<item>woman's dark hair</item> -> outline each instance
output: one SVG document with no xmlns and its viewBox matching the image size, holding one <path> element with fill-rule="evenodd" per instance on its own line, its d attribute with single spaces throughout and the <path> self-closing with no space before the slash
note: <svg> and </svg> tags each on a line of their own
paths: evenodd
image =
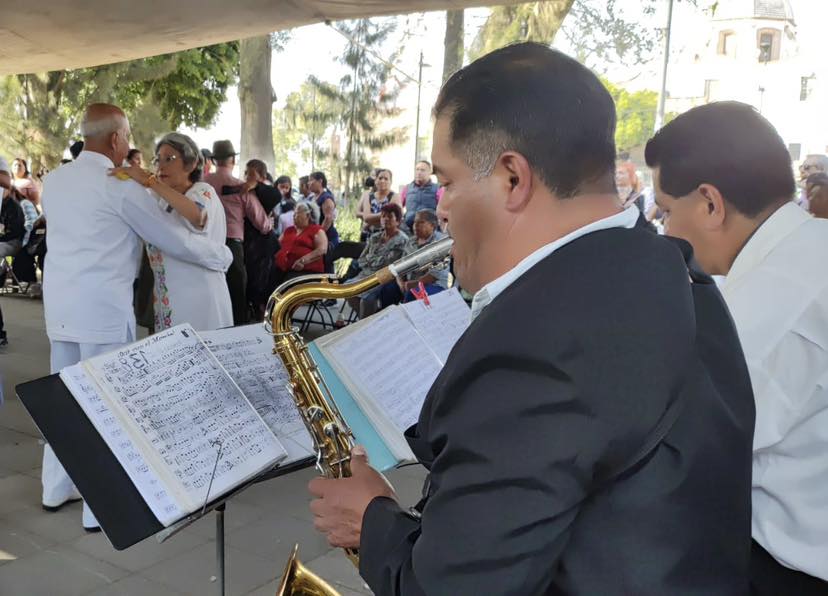
<svg viewBox="0 0 828 596">
<path fill-rule="evenodd" d="M 262 179 L 266 179 L 267 171 L 266 165 L 263 161 L 256 159 L 251 159 L 246 163 L 246 167 L 254 170 Z"/>
<path fill-rule="evenodd" d="M 328 182 L 325 174 L 321 171 L 317 171 L 310 174 L 310 178 L 321 182 L 324 189 L 328 189 Z"/>
<path fill-rule="evenodd" d="M 755 217 L 773 205 L 791 198 L 796 190 L 790 156 L 784 142 L 772 125 L 751 106 L 740 102 L 727 101 L 713 103 L 694 108 L 678 116 L 655 134 L 646 145 L 645 157 L 648 167 L 658 168 L 659 185 L 664 192 L 674 197 L 684 197 L 705 183 L 716 187 L 726 200 L 739 212 L 748 217 Z"/>
<path fill-rule="evenodd" d="M 277 187 L 281 184 L 289 184 L 290 188 L 286 194 L 281 195 L 283 199 L 291 199 L 293 187 L 292 186 L 292 181 L 290 177 L 286 175 L 280 175 L 274 182 L 274 187 Z"/>
<path fill-rule="evenodd" d="M 24 176 L 29 177 L 30 173 L 28 169 L 28 165 L 26 160 L 20 157 L 16 157 L 13 161 L 17 161 L 23 164 L 24 170 Z"/>
<path fill-rule="evenodd" d="M 267 172 L 265 177 L 267 181 L 269 181 L 272 185 L 273 183 L 273 178 L 269 171 Z"/>
<path fill-rule="evenodd" d="M 365 178 L 364 183 L 364 188 L 369 190 L 373 190 L 375 187 L 375 179 L 371 176 L 369 176 Z"/>
<path fill-rule="evenodd" d="M 136 154 L 142 154 L 141 150 L 136 148 L 131 148 L 133 149 L 130 149 L 127 155 L 127 159 L 128 161 L 132 159 Z"/>
<path fill-rule="evenodd" d="M 588 192 L 614 193 L 616 111 L 612 98 L 596 75 L 572 58 L 538 43 L 527 42 L 512 45 L 493 51 L 453 74 L 441 89 L 434 108 L 434 118 L 446 118 L 449 123 L 451 148 L 480 179 L 490 175 L 500 155 L 507 151 L 515 151 L 525 157 L 540 180 L 559 198 L 568 198 Z"/>
<path fill-rule="evenodd" d="M 398 223 L 401 222 L 403 214 L 402 209 L 398 204 L 394 203 L 387 203 L 380 208 L 380 214 L 393 214 L 395 217 Z"/>
</svg>

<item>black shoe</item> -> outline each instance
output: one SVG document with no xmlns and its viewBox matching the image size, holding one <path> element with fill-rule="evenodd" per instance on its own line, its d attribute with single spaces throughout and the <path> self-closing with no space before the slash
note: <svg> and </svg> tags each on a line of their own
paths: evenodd
<svg viewBox="0 0 828 596">
<path fill-rule="evenodd" d="M 81 501 L 81 498 L 71 498 L 55 506 L 46 505 L 42 503 L 42 508 L 44 511 L 52 513 L 57 512 L 67 505 L 76 502 Z"/>
<path fill-rule="evenodd" d="M 8 345 L 8 341 L 5 333 L 1 335 L 0 336 L 0 347 Z"/>
<path fill-rule="evenodd" d="M 101 526 L 92 527 L 92 528 L 84 526 L 84 530 L 88 533 L 92 534 L 94 533 L 98 533 L 102 531 L 100 527 Z"/>
</svg>

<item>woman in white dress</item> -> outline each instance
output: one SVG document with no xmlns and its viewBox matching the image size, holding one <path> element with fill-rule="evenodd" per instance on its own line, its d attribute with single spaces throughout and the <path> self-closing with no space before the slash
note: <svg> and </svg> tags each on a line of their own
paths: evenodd
<svg viewBox="0 0 828 596">
<path fill-rule="evenodd" d="M 157 143 L 155 154 L 156 173 L 152 174 L 136 166 L 112 170 L 116 176 L 126 174 L 149 189 L 163 211 L 183 225 L 198 233 L 205 234 L 213 242 L 224 246 L 226 238 L 226 222 L 224 210 L 219 198 L 211 185 L 199 181 L 202 173 L 202 155 L 194 141 L 184 134 L 168 133 Z M 197 331 L 210 330 L 233 325 L 232 307 L 224 273 L 206 269 L 198 265 L 174 258 L 148 243 L 147 251 L 154 278 L 155 332 L 183 323 L 190 323 Z"/>
</svg>

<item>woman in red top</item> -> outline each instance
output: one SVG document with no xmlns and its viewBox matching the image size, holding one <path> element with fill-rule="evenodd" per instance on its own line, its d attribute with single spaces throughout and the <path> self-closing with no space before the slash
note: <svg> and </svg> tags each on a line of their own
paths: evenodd
<svg viewBox="0 0 828 596">
<path fill-rule="evenodd" d="M 328 240 L 324 229 L 319 225 L 312 222 L 312 217 L 308 205 L 304 203 L 298 203 L 294 209 L 294 225 L 287 228 L 280 238 L 280 248 L 274 258 L 275 263 L 274 276 L 271 285 L 272 289 L 294 277 L 307 274 L 324 272 L 324 258 L 328 248 Z"/>
</svg>

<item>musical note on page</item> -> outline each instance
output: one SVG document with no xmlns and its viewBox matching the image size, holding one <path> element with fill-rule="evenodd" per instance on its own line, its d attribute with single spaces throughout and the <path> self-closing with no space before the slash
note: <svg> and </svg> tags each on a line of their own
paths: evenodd
<svg viewBox="0 0 828 596">
<path fill-rule="evenodd" d="M 260 324 L 255 324 L 198 333 L 220 362 L 286 449 L 288 456 L 284 463 L 289 463 L 314 454 L 313 442 L 289 392 L 289 375 L 282 362 L 273 352 L 273 339 Z"/>
<path fill-rule="evenodd" d="M 184 515 L 170 494 L 164 487 L 158 475 L 154 473 L 123 427 L 94 387 L 94 383 L 86 374 L 81 363 L 63 369 L 60 374 L 61 378 L 66 385 L 119 462 L 152 512 L 162 525 L 167 526 Z"/>
<path fill-rule="evenodd" d="M 426 306 L 422 301 L 418 300 L 403 304 L 402 307 L 416 329 L 444 364 L 454 345 L 470 324 L 471 313 L 469 308 L 455 287 L 430 296 L 430 306 Z"/>
<path fill-rule="evenodd" d="M 126 422 L 125 426 L 151 466 L 175 493 L 180 505 L 188 512 L 200 508 L 212 481 L 211 494 L 217 497 L 287 456 L 284 448 L 190 325 L 179 325 L 113 352 L 85 361 L 86 370 L 112 400 L 114 414 Z M 215 450 L 212 446 L 217 440 L 223 445 L 223 454 L 214 475 Z"/>
<path fill-rule="evenodd" d="M 329 360 L 339 375 L 354 387 L 354 398 L 360 400 L 360 404 L 371 419 L 384 415 L 393 425 L 399 435 L 416 422 L 427 392 L 441 370 L 442 364 L 414 329 L 402 310 L 391 307 L 357 325 L 353 329 L 326 342 L 324 337 L 317 342 L 321 349 L 333 356 Z M 368 401 L 359 398 L 368 395 Z M 385 436 L 382 428 L 377 429 Z"/>
</svg>

